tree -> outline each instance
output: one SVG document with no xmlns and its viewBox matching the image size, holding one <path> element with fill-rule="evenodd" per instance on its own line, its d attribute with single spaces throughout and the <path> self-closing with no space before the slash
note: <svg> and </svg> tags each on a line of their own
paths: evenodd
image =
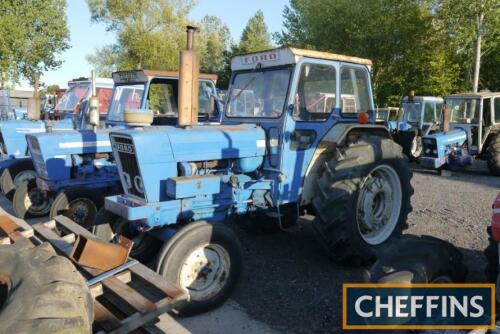
<svg viewBox="0 0 500 334">
<path fill-rule="evenodd" d="M 16 81 L 21 76 L 29 80 L 35 87 L 35 96 L 37 93 L 39 76 L 45 71 L 58 68 L 62 62 L 57 56 L 69 47 L 69 31 L 64 13 L 66 6 L 65 0 L 2 0 L 0 7 L 1 15 L 0 20 L 0 67 L 3 73 L 7 73 L 10 79 Z"/>
<path fill-rule="evenodd" d="M 487 55 L 497 48 L 499 44 L 498 40 L 500 36 L 500 0 L 463 0 L 459 1 L 447 0 L 442 0 L 437 3 L 437 10 L 443 31 L 449 35 L 454 43 L 456 52 L 460 55 L 464 56 L 464 68 L 469 69 L 469 73 L 473 71 L 472 80 L 472 90 L 477 93 L 480 83 L 480 77 L 481 59 L 483 55 Z"/>
<path fill-rule="evenodd" d="M 432 4 L 429 0 L 407 0 L 395 2 L 390 0 L 352 1 L 348 0 L 292 0 L 284 12 L 284 31 L 274 37 L 282 45 L 312 48 L 320 50 L 368 58 L 374 60 L 373 81 L 378 105 L 397 104 L 401 98 L 414 88 L 418 94 L 443 95 L 461 87 L 458 78 L 459 66 L 453 62 L 448 45 L 447 36 L 439 32 L 435 25 Z"/>
<path fill-rule="evenodd" d="M 254 16 L 250 18 L 246 26 L 243 31 L 238 47 L 239 53 L 246 53 L 259 51 L 268 49 L 272 47 L 271 38 L 266 25 L 263 12 L 259 9 Z"/>
</svg>

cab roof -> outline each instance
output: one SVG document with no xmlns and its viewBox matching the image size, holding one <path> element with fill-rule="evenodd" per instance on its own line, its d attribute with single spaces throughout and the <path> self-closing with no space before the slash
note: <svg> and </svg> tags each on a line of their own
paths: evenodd
<svg viewBox="0 0 500 334">
<path fill-rule="evenodd" d="M 441 101 L 441 103 L 444 99 L 442 97 L 428 96 L 414 96 L 413 99 L 415 101 Z M 409 101 L 409 97 L 407 96 L 406 95 L 403 99 L 403 102 Z"/>
<path fill-rule="evenodd" d="M 176 71 L 150 70 L 132 70 L 130 71 L 117 71 L 112 73 L 112 76 L 115 83 L 130 83 L 134 82 L 136 83 L 149 81 L 152 77 L 167 77 L 178 78 L 180 74 Z M 216 74 L 210 74 L 200 73 L 200 79 L 209 80 L 216 82 L 218 78 Z"/>
<path fill-rule="evenodd" d="M 467 93 L 462 93 L 449 95 L 445 97 L 445 99 L 452 98 L 483 98 L 494 97 L 498 97 L 500 96 L 500 92 L 480 92 L 476 93 L 470 92 L 465 92 Z"/>
<path fill-rule="evenodd" d="M 91 79 L 89 78 L 81 77 L 79 78 L 73 79 L 68 82 L 68 87 L 80 83 L 90 83 L 91 81 Z M 97 77 L 96 80 L 96 84 L 99 85 L 113 85 L 113 79 L 109 78 Z"/>
<path fill-rule="evenodd" d="M 311 58 L 345 62 L 364 65 L 371 68 L 372 64 L 371 60 L 367 59 L 343 55 L 325 52 L 311 50 L 292 48 L 279 48 L 241 55 L 233 58 L 231 62 L 231 68 L 233 71 L 254 69 L 257 64 L 263 67 L 272 67 L 284 65 L 295 64 L 304 58 Z"/>
</svg>

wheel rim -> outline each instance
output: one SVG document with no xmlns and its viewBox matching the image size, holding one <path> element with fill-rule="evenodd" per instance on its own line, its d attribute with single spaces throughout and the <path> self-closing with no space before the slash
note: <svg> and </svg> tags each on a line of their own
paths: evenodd
<svg viewBox="0 0 500 334">
<path fill-rule="evenodd" d="M 50 211 L 51 203 L 52 205 L 52 200 L 48 194 L 44 191 L 39 190 L 37 187 L 34 187 L 30 189 L 29 188 L 24 198 L 24 205 L 27 211 L 32 214 L 37 215 L 42 215 L 46 214 Z"/>
<path fill-rule="evenodd" d="M 206 300 L 218 294 L 226 284 L 229 276 L 230 268 L 230 260 L 229 253 L 220 245 L 208 243 L 198 247 L 186 256 L 179 273 L 179 278 L 180 286 L 188 291 L 192 300 Z"/>
<path fill-rule="evenodd" d="M 13 181 L 15 188 L 18 188 L 24 181 L 28 181 L 36 178 L 36 172 L 32 170 L 24 170 L 22 171 L 21 171 L 15 176 Z"/>
<path fill-rule="evenodd" d="M 387 165 L 380 165 L 373 169 L 363 181 L 360 190 L 356 212 L 358 230 L 366 243 L 373 245 L 377 245 L 388 239 L 394 230 L 398 222 L 402 204 L 402 192 L 400 180 L 396 171 L 391 167 Z"/>
<path fill-rule="evenodd" d="M 415 136 L 412 141 L 411 148 L 411 153 L 414 158 L 418 158 L 421 154 L 422 150 L 422 145 L 420 137 L 416 136 Z"/>
<path fill-rule="evenodd" d="M 133 244 L 130 254 L 133 257 L 139 257 L 143 254 L 148 251 L 151 246 L 151 237 L 148 238 L 147 233 L 141 232 L 137 230 L 130 228 L 130 222 L 122 219 L 119 220 L 119 221 L 112 225 L 112 231 L 111 242 L 115 243 L 119 243 L 120 236 L 123 236 L 131 240 Z"/>
<path fill-rule="evenodd" d="M 428 283 L 439 284 L 453 283 L 453 280 L 448 276 L 439 276 L 435 278 L 430 282 Z"/>
<path fill-rule="evenodd" d="M 97 209 L 94 203 L 90 200 L 86 198 L 78 198 L 78 199 L 71 201 L 67 209 L 63 211 L 64 215 L 65 215 L 83 227 L 87 229 L 91 228 L 97 213 Z"/>
</svg>

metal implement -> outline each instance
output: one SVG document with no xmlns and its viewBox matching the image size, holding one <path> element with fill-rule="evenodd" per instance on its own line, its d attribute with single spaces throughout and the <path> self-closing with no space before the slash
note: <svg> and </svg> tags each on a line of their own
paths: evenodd
<svg viewBox="0 0 500 334">
<path fill-rule="evenodd" d="M 126 263 L 131 249 L 134 243 L 121 235 L 118 245 L 98 240 L 94 238 L 88 238 L 82 235 L 78 235 L 69 256 L 72 260 L 81 265 L 102 270 L 110 270 L 118 267 Z"/>
<path fill-rule="evenodd" d="M 92 278 L 88 280 L 87 281 L 87 286 L 91 286 L 100 282 L 112 276 L 120 273 L 139 263 L 137 260 L 130 260 L 124 264 L 113 269 L 109 270 L 104 273 Z"/>
</svg>

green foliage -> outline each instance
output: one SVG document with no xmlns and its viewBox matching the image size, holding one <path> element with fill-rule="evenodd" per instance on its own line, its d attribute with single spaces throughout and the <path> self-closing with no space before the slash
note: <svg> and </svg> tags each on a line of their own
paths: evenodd
<svg viewBox="0 0 500 334">
<path fill-rule="evenodd" d="M 292 0 L 284 12 L 284 31 L 274 36 L 279 45 L 303 47 L 369 58 L 374 61 L 373 80 L 378 105 L 397 104 L 400 98 L 413 89 L 420 95 L 443 95 L 470 89 L 473 48 L 475 39 L 474 21 L 476 4 L 485 5 L 489 8 L 495 7 L 500 11 L 499 0 L 402 0 L 398 1 L 388 0 L 353 1 L 347 0 Z M 485 59 L 489 65 L 483 67 L 482 77 L 483 83 L 495 81 L 495 76 L 489 73 L 498 69 L 494 54 L 489 52 Z M 500 15 L 490 13 L 485 20 L 485 35 L 498 36 L 499 30 L 495 23 L 500 19 Z M 488 47 L 498 38 L 489 38 Z"/>
<path fill-rule="evenodd" d="M 238 46 L 238 50 L 242 53 L 247 53 L 260 51 L 272 48 L 271 38 L 266 25 L 263 12 L 259 9 L 254 16 L 250 19 L 244 29 Z"/>
<path fill-rule="evenodd" d="M 0 55 L 0 70 L 7 75 L 10 80 L 17 81 L 21 76 L 33 83 L 38 76 L 45 71 L 57 68 L 63 63 L 58 59 L 58 55 L 68 48 L 69 34 L 65 13 L 66 4 L 65 0 L 1 0 L 0 5 Z"/>
</svg>

